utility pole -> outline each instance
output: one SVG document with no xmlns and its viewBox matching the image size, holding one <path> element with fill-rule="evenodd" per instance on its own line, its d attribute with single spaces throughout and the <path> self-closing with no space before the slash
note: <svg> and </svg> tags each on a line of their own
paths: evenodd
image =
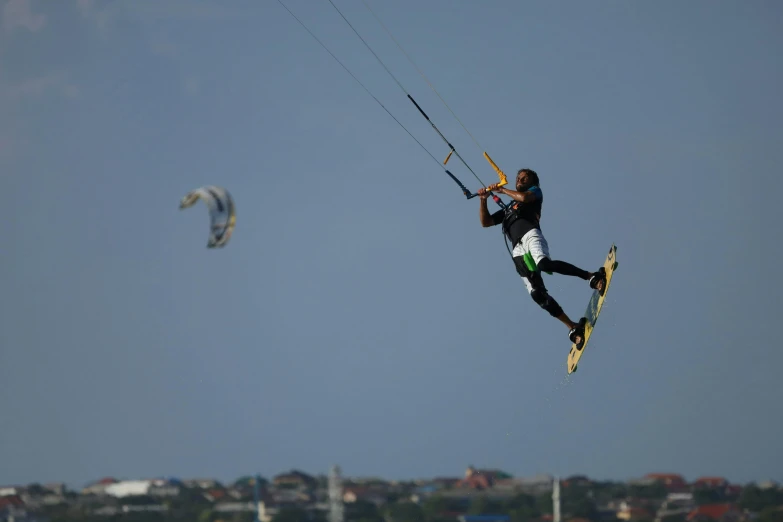
<svg viewBox="0 0 783 522">
<path fill-rule="evenodd" d="M 344 522 L 343 488 L 342 487 L 341 470 L 339 466 L 336 465 L 331 468 L 328 483 L 328 489 L 330 512 L 329 522 Z"/>
<path fill-rule="evenodd" d="M 261 499 L 260 496 L 261 478 L 260 474 L 256 474 L 253 480 L 254 490 L 254 499 L 256 507 L 256 517 L 258 522 L 262 522 L 265 516 L 265 507 L 264 503 Z"/>
</svg>

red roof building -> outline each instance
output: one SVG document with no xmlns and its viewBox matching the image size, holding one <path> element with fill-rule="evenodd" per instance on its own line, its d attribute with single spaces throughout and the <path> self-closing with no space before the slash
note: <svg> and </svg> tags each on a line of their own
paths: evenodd
<svg viewBox="0 0 783 522">
<path fill-rule="evenodd" d="M 742 513 L 736 505 L 731 503 L 721 503 L 717 504 L 707 504 L 699 506 L 688 514 L 687 520 L 695 522 L 733 522 L 738 520 L 742 517 Z"/>
</svg>

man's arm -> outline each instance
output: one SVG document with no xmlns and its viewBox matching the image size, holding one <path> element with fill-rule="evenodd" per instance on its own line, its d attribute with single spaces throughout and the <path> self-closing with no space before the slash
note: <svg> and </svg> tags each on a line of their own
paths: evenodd
<svg viewBox="0 0 783 522">
<path fill-rule="evenodd" d="M 520 192 L 513 190 L 507 189 L 504 187 L 498 187 L 493 191 L 506 195 L 516 201 L 526 203 L 530 203 L 536 201 L 540 196 L 540 189 L 534 187 L 529 190 L 524 192 Z"/>
<path fill-rule="evenodd" d="M 482 188 L 478 192 L 480 199 L 480 220 L 482 227 L 490 227 L 502 222 L 502 209 L 490 215 L 487 205 L 487 198 L 489 194 L 487 190 Z"/>
</svg>

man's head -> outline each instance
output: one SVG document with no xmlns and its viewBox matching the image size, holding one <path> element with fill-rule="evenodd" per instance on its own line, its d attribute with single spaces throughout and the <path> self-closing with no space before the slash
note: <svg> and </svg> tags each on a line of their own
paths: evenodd
<svg viewBox="0 0 783 522">
<path fill-rule="evenodd" d="M 516 181 L 516 191 L 523 192 L 527 190 L 531 187 L 539 185 L 539 179 L 537 174 L 534 170 L 523 168 L 518 171 Z"/>
</svg>

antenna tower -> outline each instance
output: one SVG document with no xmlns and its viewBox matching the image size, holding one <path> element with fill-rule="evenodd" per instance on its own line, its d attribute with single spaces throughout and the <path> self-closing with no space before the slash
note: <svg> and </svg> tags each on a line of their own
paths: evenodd
<svg viewBox="0 0 783 522">
<path fill-rule="evenodd" d="M 342 485 L 341 470 L 339 466 L 336 465 L 331 468 L 328 483 L 328 490 L 330 511 L 329 522 L 344 522 L 343 490 Z"/>
</svg>

